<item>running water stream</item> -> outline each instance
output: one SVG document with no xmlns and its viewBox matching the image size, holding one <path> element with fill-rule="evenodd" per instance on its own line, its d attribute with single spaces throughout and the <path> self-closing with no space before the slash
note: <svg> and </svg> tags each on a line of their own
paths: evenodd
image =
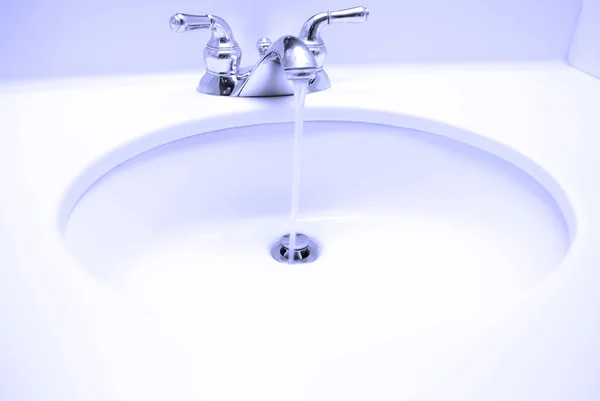
<svg viewBox="0 0 600 401">
<path fill-rule="evenodd" d="M 288 258 L 288 263 L 293 264 L 295 258 L 296 236 L 298 231 L 297 222 L 298 218 L 300 181 L 301 154 L 303 130 L 303 114 L 305 97 L 308 87 L 308 80 L 302 79 L 292 80 L 294 87 L 295 115 L 294 132 L 294 138 L 292 188 L 291 204 L 290 231 Z"/>
</svg>

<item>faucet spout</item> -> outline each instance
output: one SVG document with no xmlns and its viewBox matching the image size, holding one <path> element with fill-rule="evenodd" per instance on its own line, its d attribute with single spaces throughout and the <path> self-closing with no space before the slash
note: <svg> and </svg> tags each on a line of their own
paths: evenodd
<svg viewBox="0 0 600 401">
<path fill-rule="evenodd" d="M 274 42 L 266 51 L 259 63 L 260 64 L 267 60 L 277 59 L 284 71 L 285 76 L 288 80 L 305 79 L 314 79 L 317 72 L 317 63 L 315 57 L 305 43 L 298 38 L 293 36 L 283 36 Z"/>
<path fill-rule="evenodd" d="M 265 51 L 261 52 L 262 56 L 254 67 L 244 70 L 239 77 L 240 81 L 239 89 L 231 93 L 232 96 L 256 97 L 289 95 L 295 92 L 291 81 L 300 80 L 305 80 L 311 83 L 318 77 L 318 64 L 313 54 L 306 44 L 298 38 L 293 36 L 283 36 L 270 45 Z"/>
</svg>

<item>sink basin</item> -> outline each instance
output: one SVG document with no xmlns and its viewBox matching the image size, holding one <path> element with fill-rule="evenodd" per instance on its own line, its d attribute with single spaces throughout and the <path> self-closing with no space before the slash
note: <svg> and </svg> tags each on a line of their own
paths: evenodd
<svg viewBox="0 0 600 401">
<path fill-rule="evenodd" d="M 395 386 L 391 377 L 430 368 L 423 354 L 439 362 L 445 354 L 433 355 L 447 325 L 498 313 L 516 304 L 554 271 L 570 248 L 570 227 L 553 194 L 527 171 L 488 152 L 436 134 L 378 124 L 338 121 L 312 121 L 305 123 L 301 173 L 300 228 L 320 245 L 320 258 L 308 265 L 281 265 L 271 257 L 270 248 L 289 228 L 293 126 L 285 123 L 247 126 L 195 135 L 154 148 L 113 168 L 84 192 L 63 227 L 65 241 L 74 258 L 97 279 L 165 319 L 175 336 L 197 349 L 202 360 L 202 386 L 207 400 L 258 399 L 304 398 L 314 400 L 409 399 L 418 382 Z M 381 345 L 399 338 L 411 338 L 410 345 L 392 349 Z M 300 384 L 303 396 L 288 391 Z"/>
</svg>

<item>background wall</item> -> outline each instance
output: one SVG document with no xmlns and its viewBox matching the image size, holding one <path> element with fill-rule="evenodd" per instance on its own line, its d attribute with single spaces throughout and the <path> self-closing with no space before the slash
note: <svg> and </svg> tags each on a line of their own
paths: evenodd
<svg viewBox="0 0 600 401">
<path fill-rule="evenodd" d="M 567 54 L 580 9 L 583 0 L 261 0 L 0 0 L 0 80 L 97 74 L 148 72 L 203 68 L 202 49 L 208 38 L 208 32 L 176 34 L 169 31 L 168 17 L 177 12 L 220 15 L 229 22 L 245 53 L 245 65 L 257 58 L 254 44 L 260 36 L 278 37 L 283 34 L 298 34 L 302 23 L 314 13 L 359 5 L 362 1 L 371 11 L 370 21 L 362 25 L 339 25 L 326 27 L 323 36 L 328 43 L 329 63 L 447 62 L 481 60 L 508 60 L 564 58 Z"/>
<path fill-rule="evenodd" d="M 572 66 L 595 77 L 600 78 L 600 0 L 584 0 L 584 4 L 581 13 L 576 31 L 573 40 L 569 56 L 569 61 Z"/>
</svg>

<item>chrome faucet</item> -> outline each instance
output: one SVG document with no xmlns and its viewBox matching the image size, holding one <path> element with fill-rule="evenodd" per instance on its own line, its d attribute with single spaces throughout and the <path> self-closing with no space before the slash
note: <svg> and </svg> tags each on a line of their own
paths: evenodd
<svg viewBox="0 0 600 401">
<path fill-rule="evenodd" d="M 305 79 L 309 82 L 308 89 L 309 93 L 327 89 L 331 86 L 329 78 L 322 67 L 327 54 L 325 45 L 319 33 L 324 25 L 342 22 L 360 23 L 367 21 L 369 13 L 367 7 L 356 7 L 344 10 L 316 14 L 305 22 L 298 37 L 286 35 L 273 42 L 266 38 L 262 38 L 256 43 L 260 58 L 254 67 L 240 67 L 242 54 L 241 50 L 233 35 L 231 28 L 222 18 L 212 15 L 200 15 L 176 14 L 171 17 L 170 22 L 171 29 L 178 32 L 200 29 L 211 29 L 211 37 L 203 52 L 206 67 L 206 71 L 199 84 L 197 90 L 201 93 L 224 96 L 263 97 L 289 95 L 293 94 L 292 80 Z"/>
</svg>

